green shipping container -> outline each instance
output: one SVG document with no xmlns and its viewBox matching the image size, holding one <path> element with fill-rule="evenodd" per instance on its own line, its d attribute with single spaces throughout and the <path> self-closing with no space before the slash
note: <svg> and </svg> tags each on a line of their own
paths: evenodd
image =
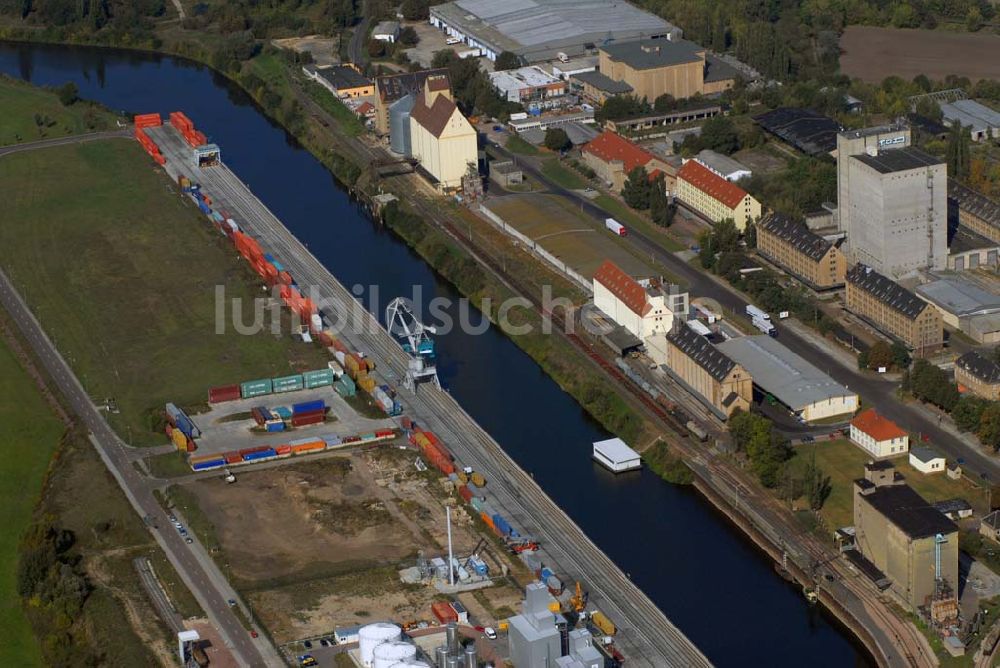
<svg viewBox="0 0 1000 668">
<path fill-rule="evenodd" d="M 334 381 L 334 375 L 332 369 L 327 368 L 303 373 L 304 388 L 309 389 L 332 385 Z"/>
<path fill-rule="evenodd" d="M 240 384 L 241 392 L 241 397 L 245 399 L 270 394 L 272 391 L 272 381 L 268 379 L 257 380 L 244 382 Z"/>
<path fill-rule="evenodd" d="M 343 397 L 348 397 L 355 396 L 356 392 L 356 384 L 347 376 L 345 375 L 338 379 L 334 385 L 335 391 Z"/>
<path fill-rule="evenodd" d="M 272 379 L 273 391 L 275 393 L 279 393 L 299 390 L 303 389 L 303 379 L 302 375 L 298 374 L 292 376 L 276 378 Z"/>
</svg>

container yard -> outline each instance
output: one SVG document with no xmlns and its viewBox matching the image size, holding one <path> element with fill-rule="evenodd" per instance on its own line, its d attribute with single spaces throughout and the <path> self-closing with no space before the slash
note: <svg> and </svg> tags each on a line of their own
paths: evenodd
<svg viewBox="0 0 1000 668">
<path fill-rule="evenodd" d="M 400 410 L 419 423 L 414 440 L 437 470 L 450 476 L 467 467 L 482 472 L 489 481 L 487 502 L 492 513 L 480 511 L 479 520 L 507 539 L 533 541 L 538 557 L 558 570 L 564 580 L 585 582 L 592 601 L 613 617 L 626 632 L 619 648 L 629 657 L 630 664 L 655 666 L 664 664 L 709 665 L 706 659 L 666 618 L 497 445 L 447 393 L 425 384 L 416 392 L 394 387 L 387 380 L 405 377 L 409 358 L 397 341 L 380 326 L 371 314 L 359 310 L 354 299 L 222 162 L 202 169 L 194 158 L 192 143 L 174 125 L 151 125 L 144 129 L 165 159 L 164 168 L 184 188 L 212 226 L 232 240 L 235 248 L 267 285 L 278 285 L 283 302 L 309 324 L 310 333 L 325 345 L 345 354 L 338 360 L 357 390 L 386 395 L 377 397 L 387 416 Z M 295 285 L 310 286 L 332 313 L 320 313 Z M 325 315 L 332 321 L 348 323 L 350 335 L 335 338 L 323 327 Z M 267 253 L 281 262 L 282 271 L 264 257 Z M 372 360 L 357 354 L 359 350 L 370 351 Z M 436 441 L 425 435 L 433 432 Z"/>
</svg>

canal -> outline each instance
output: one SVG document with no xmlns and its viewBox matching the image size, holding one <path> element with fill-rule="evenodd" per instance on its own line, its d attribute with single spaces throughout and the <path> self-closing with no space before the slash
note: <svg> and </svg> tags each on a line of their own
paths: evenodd
<svg viewBox="0 0 1000 668">
<path fill-rule="evenodd" d="M 768 561 L 697 494 L 665 483 L 647 471 L 616 478 L 591 463 L 590 443 L 608 435 L 524 353 L 494 328 L 476 337 L 456 329 L 437 338 L 441 382 L 521 466 L 532 473 L 541 486 L 713 662 L 720 666 L 831 666 L 870 665 L 870 656 L 824 614 L 807 605 L 800 592 L 779 578 Z M 0 72 L 51 87 L 73 80 L 84 98 L 96 100 L 113 109 L 139 113 L 183 110 L 222 150 L 223 159 L 346 286 L 377 286 L 380 303 L 371 309 L 382 319 L 385 303 L 397 295 L 412 295 L 415 285 L 428 297 L 458 298 L 458 294 L 398 238 L 372 224 L 325 169 L 286 132 L 266 118 L 242 91 L 209 69 L 175 58 L 98 49 L 0 43 Z"/>
</svg>

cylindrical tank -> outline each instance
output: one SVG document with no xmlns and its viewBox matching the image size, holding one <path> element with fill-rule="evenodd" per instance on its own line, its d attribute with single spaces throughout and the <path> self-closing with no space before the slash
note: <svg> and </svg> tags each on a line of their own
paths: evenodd
<svg viewBox="0 0 1000 668">
<path fill-rule="evenodd" d="M 415 97 L 412 93 L 398 100 L 389 107 L 390 148 L 395 153 L 408 157 L 412 154 L 411 144 L 410 117 L 415 101 Z"/>
<path fill-rule="evenodd" d="M 449 655 L 446 662 L 446 668 L 461 668 L 461 660 L 459 656 L 453 655 Z"/>
<path fill-rule="evenodd" d="M 464 650 L 465 664 L 465 668 L 478 668 L 478 663 L 477 650 L 474 642 L 466 646 Z"/>
<path fill-rule="evenodd" d="M 435 653 L 436 668 L 447 668 L 447 658 L 448 654 L 446 646 L 442 645 L 437 647 Z"/>
<path fill-rule="evenodd" d="M 454 622 L 451 622 L 446 625 L 446 645 L 448 653 L 451 654 L 457 653 L 459 649 L 457 626 Z"/>
<path fill-rule="evenodd" d="M 376 646 L 385 642 L 400 640 L 401 634 L 401 628 L 394 624 L 383 622 L 378 622 L 362 627 L 359 631 L 359 637 L 360 653 L 363 666 L 370 668 L 373 664 L 373 653 Z"/>
<path fill-rule="evenodd" d="M 373 653 L 374 660 L 373 663 L 374 668 L 389 668 L 398 662 L 416 658 L 416 646 L 412 644 L 400 641 L 390 641 L 379 644 L 374 648 Z"/>
<path fill-rule="evenodd" d="M 406 661 L 395 664 L 390 668 L 432 668 L 429 664 L 423 661 L 417 660 L 410 661 Z"/>
</svg>

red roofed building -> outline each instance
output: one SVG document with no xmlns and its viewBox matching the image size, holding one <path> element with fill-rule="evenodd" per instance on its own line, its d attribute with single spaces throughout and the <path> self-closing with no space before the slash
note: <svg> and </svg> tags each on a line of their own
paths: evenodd
<svg viewBox="0 0 1000 668">
<path fill-rule="evenodd" d="M 688 306 L 688 294 L 679 292 L 667 293 L 662 288 L 645 287 L 611 261 L 606 259 L 593 276 L 594 304 L 603 312 L 642 341 L 654 333 L 666 334 L 673 328 L 675 313 L 684 319 Z"/>
<path fill-rule="evenodd" d="M 759 219 L 761 215 L 761 204 L 742 188 L 713 172 L 695 160 L 687 160 L 677 173 L 675 196 L 686 206 L 713 222 L 718 222 L 727 218 L 732 218 L 740 231 L 745 229 L 748 222 Z"/>
<path fill-rule="evenodd" d="M 584 162 L 594 170 L 602 180 L 618 192 L 622 189 L 629 172 L 639 166 L 644 167 L 651 176 L 657 171 L 662 172 L 670 179 L 675 170 L 659 157 L 611 131 L 605 131 L 584 146 L 581 150 Z"/>
<path fill-rule="evenodd" d="M 850 427 L 850 440 L 874 457 L 879 458 L 900 456 L 909 452 L 909 436 L 907 432 L 890 420 L 878 414 L 874 408 L 870 408 L 857 415 L 852 421 Z"/>
</svg>

